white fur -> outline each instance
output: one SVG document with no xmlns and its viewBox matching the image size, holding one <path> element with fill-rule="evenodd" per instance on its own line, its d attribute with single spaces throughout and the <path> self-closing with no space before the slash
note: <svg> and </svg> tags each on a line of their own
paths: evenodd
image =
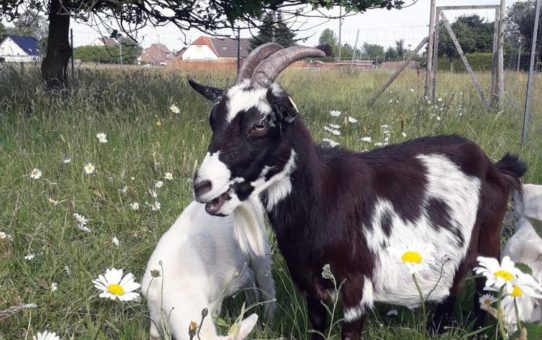
<svg viewBox="0 0 542 340">
<path fill-rule="evenodd" d="M 173 225 L 161 238 L 149 260 L 142 282 L 142 291 L 147 300 L 151 321 L 151 337 L 160 337 L 160 329 L 167 329 L 178 340 L 189 339 L 188 332 L 190 321 L 200 322 L 202 309 L 207 308 L 210 314 L 204 321 L 200 331 L 201 339 L 219 339 L 211 315 L 219 312 L 222 299 L 235 293 L 244 288 L 250 288 L 256 283 L 265 292 L 262 297 L 263 301 L 274 300 L 275 291 L 271 271 L 271 260 L 269 255 L 257 257 L 242 252 L 240 244 L 234 235 L 235 228 L 247 228 L 246 225 L 234 226 L 234 216 L 218 217 L 207 214 L 203 204 L 192 202 L 177 219 Z M 239 339 L 245 338 L 256 323 L 257 315 L 253 315 L 242 322 Z M 261 231 L 246 238 L 264 248 L 265 252 L 270 252 L 265 239 L 256 241 L 252 238 L 263 237 L 264 233 Z M 245 217 L 251 213 L 244 211 L 242 219 L 251 223 L 261 223 L 256 217 Z M 274 302 L 265 305 L 266 314 L 270 315 L 274 307 Z M 159 271 L 159 277 L 152 277 L 151 271 Z M 262 223 L 247 229 L 263 228 Z"/>
<path fill-rule="evenodd" d="M 226 192 L 229 188 L 231 175 L 231 172 L 227 165 L 219 160 L 220 151 L 213 153 L 207 153 L 197 173 L 196 183 L 206 180 L 210 181 L 212 186 L 211 190 L 203 195 L 202 195 L 201 199 L 206 201 L 211 200 Z"/>
<path fill-rule="evenodd" d="M 507 242 L 503 251 L 503 256 L 509 256 L 515 263 L 523 263 L 529 266 L 532 270 L 532 276 L 540 283 L 542 283 L 542 239 L 533 228 L 530 219 L 542 222 L 542 185 L 525 184 L 523 187 L 523 194 L 521 197 L 519 193 L 515 193 L 515 199 L 514 214 L 517 220 L 516 232 Z M 527 317 L 525 321 L 542 322 L 542 301 L 539 300 L 538 303 L 532 311 L 526 311 Z"/>
<path fill-rule="evenodd" d="M 264 170 L 257 180 L 250 184 L 255 188 L 250 197 L 258 197 L 262 191 L 267 190 L 267 210 L 270 211 L 276 204 L 289 195 L 292 189 L 292 183 L 291 185 L 290 175 L 295 169 L 296 152 L 292 149 L 289 159 L 282 170 L 267 181 L 266 182 L 264 177 L 267 172 L 264 167 Z"/>
<path fill-rule="evenodd" d="M 345 321 L 349 322 L 354 321 L 360 318 L 364 314 L 367 309 L 372 309 L 374 302 L 374 289 L 373 284 L 369 278 L 365 276 L 364 277 L 363 290 L 362 294 L 362 298 L 359 305 L 354 308 L 350 308 L 345 310 L 344 315 Z"/>
<path fill-rule="evenodd" d="M 435 231 L 425 213 L 417 220 L 412 222 L 403 220 L 396 212 L 391 202 L 382 198 L 378 198 L 371 228 L 364 227 L 364 232 L 369 248 L 375 254 L 374 288 L 373 294 L 375 301 L 402 305 L 412 308 L 420 305 L 420 298 L 407 267 L 388 251 L 387 247 L 400 248 L 406 244 L 431 244 L 435 250 L 432 254 L 432 260 L 428 266 L 415 276 L 425 297 L 429 296 L 429 301 L 441 301 L 448 295 L 457 268 L 466 254 L 477 213 L 480 193 L 480 179 L 466 175 L 451 161 L 442 155 L 421 155 L 417 157 L 425 165 L 427 172 L 427 188 L 424 200 L 424 207 L 430 198 L 438 198 L 447 203 L 450 210 L 450 216 L 455 226 L 459 227 L 464 239 L 463 245 L 459 248 L 454 234 L 442 229 Z M 391 213 L 392 219 L 392 228 L 389 238 L 382 232 L 380 222 L 382 213 L 387 210 Z M 362 303 L 367 305 L 372 304 L 364 295 Z"/>
<path fill-rule="evenodd" d="M 254 107 L 263 114 L 267 114 L 273 112 L 266 99 L 267 88 L 259 88 L 251 90 L 247 89 L 246 83 L 241 83 L 241 84 L 234 86 L 228 90 L 227 95 L 228 100 L 227 107 L 227 121 L 230 122 L 236 117 L 239 112 L 248 110 Z"/>
</svg>

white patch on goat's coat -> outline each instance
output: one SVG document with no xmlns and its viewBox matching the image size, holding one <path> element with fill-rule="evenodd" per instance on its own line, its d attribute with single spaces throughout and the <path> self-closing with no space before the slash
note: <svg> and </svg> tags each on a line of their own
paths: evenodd
<svg viewBox="0 0 542 340">
<path fill-rule="evenodd" d="M 345 321 L 350 322 L 354 321 L 360 318 L 364 314 L 367 309 L 372 309 L 374 302 L 374 291 L 373 284 L 368 277 L 364 276 L 363 290 L 362 294 L 362 298 L 358 306 L 351 308 L 345 309 L 344 316 Z"/>
<path fill-rule="evenodd" d="M 255 188 L 251 196 L 256 197 L 262 192 L 267 189 L 267 205 L 266 207 L 268 211 L 272 210 L 275 205 L 290 194 L 292 187 L 290 175 L 295 169 L 295 164 L 296 152 L 292 149 L 289 159 L 282 170 L 266 181 L 265 176 L 270 169 L 266 166 L 256 181 L 251 182 L 251 185 Z"/>
<path fill-rule="evenodd" d="M 230 184 L 231 172 L 225 163 L 219 160 L 220 151 L 213 153 L 207 153 L 197 173 L 196 183 L 200 181 L 209 180 L 212 185 L 212 190 L 200 197 L 204 200 L 209 200 L 214 199 L 228 190 Z"/>
<path fill-rule="evenodd" d="M 403 305 L 412 308 L 419 306 L 420 301 L 418 292 L 407 267 L 395 258 L 386 248 L 390 247 L 399 248 L 407 242 L 418 244 L 432 244 L 436 249 L 428 266 L 415 275 L 424 296 L 430 301 L 441 301 L 448 296 L 457 268 L 464 258 L 467 251 L 478 210 L 481 184 L 478 178 L 469 176 L 462 172 L 457 165 L 444 156 L 434 154 L 416 156 L 425 167 L 427 184 L 421 216 L 418 220 L 412 222 L 402 219 L 388 200 L 379 198 L 375 204 L 375 212 L 371 222 L 372 228 L 363 228 L 369 249 L 375 256 L 375 266 L 373 278 L 374 286 L 374 301 Z M 451 223 L 462 235 L 465 241 L 459 248 L 454 233 L 442 228 L 435 230 L 426 212 L 427 201 L 432 198 L 440 199 L 448 205 Z M 391 217 L 391 232 L 388 238 L 384 233 L 381 226 L 381 217 L 387 210 Z"/>
<path fill-rule="evenodd" d="M 263 114 L 268 114 L 272 112 L 272 110 L 266 99 L 267 88 L 248 89 L 246 83 L 241 83 L 241 84 L 234 86 L 228 90 L 227 95 L 228 100 L 227 103 L 227 121 L 230 122 L 236 117 L 239 112 L 248 110 L 254 107 Z"/>
</svg>

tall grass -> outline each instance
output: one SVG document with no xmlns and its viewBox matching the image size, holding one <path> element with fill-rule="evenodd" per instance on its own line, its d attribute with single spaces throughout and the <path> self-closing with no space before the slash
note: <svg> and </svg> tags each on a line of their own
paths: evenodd
<svg viewBox="0 0 542 340">
<path fill-rule="evenodd" d="M 107 318 L 100 339 L 147 339 L 149 322 L 144 303 L 117 304 L 109 310 L 109 301 L 99 300 L 90 281 L 109 267 L 124 268 L 140 277 L 149 256 L 161 235 L 192 198 L 191 177 L 209 142 L 210 130 L 207 124 L 209 104 L 189 89 L 186 81 L 188 74 L 169 70 L 110 69 L 79 71 L 69 94 L 51 95 L 43 91 L 37 70 L 28 68 L 23 70 L 3 69 L 0 74 L 0 230 L 12 236 L 12 240 L 0 239 L 0 310 L 26 303 L 35 303 L 39 307 L 18 312 L 0 321 L 0 339 L 28 339 L 38 331 L 48 329 L 61 334 L 63 338 L 90 339 L 95 335 L 101 318 Z M 457 133 L 474 140 L 495 160 L 507 152 L 519 153 L 531 167 L 525 179 L 530 182 L 542 182 L 540 122 L 540 112 L 535 113 L 530 143 L 522 149 L 519 144 L 521 117 L 519 110 L 522 90 L 509 79 L 503 109 L 498 112 L 486 112 L 465 75 L 439 74 L 439 101 L 432 106 L 424 100 L 422 76 L 412 72 L 404 74 L 373 107 L 367 107 L 368 98 L 388 75 L 382 71 L 361 72 L 320 71 L 302 69 L 289 71 L 279 81 L 296 102 L 316 141 L 320 142 L 324 137 L 332 138 L 344 147 L 359 150 L 371 149 L 384 140 L 381 125 L 390 125 L 392 143 L 426 135 Z M 279 251 L 275 248 L 274 274 L 278 291 L 278 312 L 274 323 L 259 322 L 254 338 L 307 338 L 307 317 L 303 300 L 294 287 Z M 387 306 L 379 306 L 368 320 L 365 336 L 370 339 L 424 338 L 415 313 L 401 310 L 398 317 L 386 317 Z M 442 338 L 461 338 L 469 334 L 471 300 L 466 294 L 457 313 L 459 323 Z M 212 74 L 194 73 L 189 75 L 201 82 L 222 88 L 233 81 L 234 75 L 227 73 Z M 175 179 L 156 191 L 162 209 L 154 213 L 145 203 L 154 201 L 147 191 L 168 171 L 173 173 Z M 242 304 L 239 297 L 227 303 L 223 316 L 224 325 L 232 324 Z M 91 233 L 84 233 L 75 227 L 74 211 L 90 218 Z M 341 125 L 342 136 L 330 136 L 323 128 L 327 122 Z M 98 171 L 90 176 L 83 174 L 83 166 L 88 162 L 95 164 Z M 33 168 L 39 168 L 44 174 L 38 181 L 27 176 Z M 109 142 L 101 145 L 95 136 L 99 131 L 107 134 Z M 175 114 L 169 110 L 171 103 L 180 106 L 181 114 Z M 133 202 L 139 202 L 142 209 L 133 212 L 128 205 Z M 330 109 L 344 112 L 338 119 L 329 115 Z M 520 84 L 525 75 L 509 75 Z M 111 241 L 114 235 L 120 240 L 120 247 L 114 246 Z M 51 292 L 51 282 L 58 282 L 58 291 Z M 372 137 L 372 143 L 361 142 L 361 137 Z M 347 122 L 347 115 L 359 121 L 354 124 Z M 340 333 L 337 328 L 330 334 L 337 339 Z M 27 261 L 24 256 L 35 253 L 34 259 Z M 541 98 L 533 107 L 540 110 Z M 487 82 L 488 75 L 481 75 L 482 82 Z M 62 163 L 64 158 L 71 158 L 71 163 Z"/>
</svg>

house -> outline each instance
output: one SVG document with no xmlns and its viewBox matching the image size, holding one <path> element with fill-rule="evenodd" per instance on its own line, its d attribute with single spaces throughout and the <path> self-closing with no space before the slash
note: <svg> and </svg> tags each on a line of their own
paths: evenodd
<svg viewBox="0 0 542 340">
<path fill-rule="evenodd" d="M 182 60 L 232 60 L 237 58 L 238 40 L 229 38 L 216 37 L 200 36 L 186 48 L 180 56 Z M 240 42 L 240 56 L 243 60 L 247 56 L 250 50 L 250 39 L 244 39 L 242 38 Z"/>
<path fill-rule="evenodd" d="M 138 59 L 138 64 L 161 66 L 165 65 L 173 58 L 173 54 L 168 47 L 163 44 L 159 43 L 152 43 L 149 47 L 144 49 L 141 55 Z"/>
<path fill-rule="evenodd" d="M 6 35 L 4 40 L 0 44 L 0 58 L 3 58 L 7 62 L 37 62 L 41 61 L 39 46 L 38 40 L 32 37 L 26 36 L 10 35 Z"/>
<path fill-rule="evenodd" d="M 118 46 L 118 44 L 116 40 L 112 38 L 108 37 L 101 37 L 96 39 L 89 45 L 92 46 L 101 46 L 114 47 Z"/>
</svg>

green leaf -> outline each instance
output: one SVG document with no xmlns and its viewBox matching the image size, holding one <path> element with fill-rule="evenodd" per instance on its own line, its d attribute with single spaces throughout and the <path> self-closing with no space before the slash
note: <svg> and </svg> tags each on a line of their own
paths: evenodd
<svg viewBox="0 0 542 340">
<path fill-rule="evenodd" d="M 531 218 L 527 217 L 528 221 L 532 224 L 533 228 L 540 237 L 542 238 L 542 221 L 538 219 L 534 218 Z"/>
<path fill-rule="evenodd" d="M 530 266 L 524 263 L 516 263 L 515 266 L 517 268 L 523 272 L 523 273 L 527 274 L 532 275 L 532 270 Z"/>
<path fill-rule="evenodd" d="M 529 323 L 524 325 L 524 326 L 527 330 L 528 340 L 538 340 L 542 339 L 542 324 L 534 323 Z"/>
</svg>

